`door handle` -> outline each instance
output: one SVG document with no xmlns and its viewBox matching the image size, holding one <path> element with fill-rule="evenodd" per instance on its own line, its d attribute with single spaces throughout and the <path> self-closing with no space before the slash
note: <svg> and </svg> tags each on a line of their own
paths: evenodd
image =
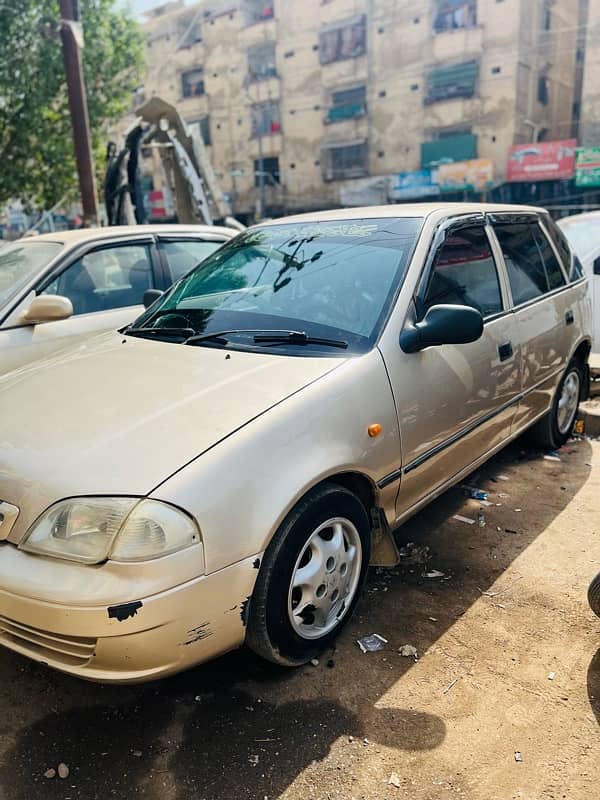
<svg viewBox="0 0 600 800">
<path fill-rule="evenodd" d="M 565 314 L 565 321 L 566 325 L 570 325 L 574 323 L 574 315 L 572 311 L 573 310 L 567 310 Z"/>
<path fill-rule="evenodd" d="M 508 342 L 498 346 L 498 352 L 500 361 L 505 361 L 511 358 L 513 354 L 512 342 Z"/>
</svg>

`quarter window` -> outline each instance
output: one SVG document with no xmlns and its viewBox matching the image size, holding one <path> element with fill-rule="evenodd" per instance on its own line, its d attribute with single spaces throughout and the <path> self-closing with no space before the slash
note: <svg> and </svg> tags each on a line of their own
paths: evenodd
<svg viewBox="0 0 600 800">
<path fill-rule="evenodd" d="M 501 312 L 503 308 L 501 292 L 497 269 L 484 227 L 477 225 L 450 232 L 436 257 L 425 295 L 423 313 L 432 306 L 439 304 L 456 304 L 469 306 L 478 310 L 485 317 Z"/>
</svg>

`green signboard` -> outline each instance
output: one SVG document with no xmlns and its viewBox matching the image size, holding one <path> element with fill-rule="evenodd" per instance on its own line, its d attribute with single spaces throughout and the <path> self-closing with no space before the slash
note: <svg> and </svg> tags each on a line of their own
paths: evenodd
<svg viewBox="0 0 600 800">
<path fill-rule="evenodd" d="M 582 187 L 600 187 L 600 147 L 583 147 L 576 149 L 575 185 Z"/>
</svg>

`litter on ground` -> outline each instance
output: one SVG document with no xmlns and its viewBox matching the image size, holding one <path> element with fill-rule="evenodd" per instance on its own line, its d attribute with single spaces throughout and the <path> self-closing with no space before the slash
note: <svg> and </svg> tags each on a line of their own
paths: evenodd
<svg viewBox="0 0 600 800">
<path fill-rule="evenodd" d="M 376 652 L 384 649 L 388 642 L 388 640 L 376 633 L 360 638 L 357 643 L 363 653 Z"/>
<path fill-rule="evenodd" d="M 412 657 L 417 661 L 418 655 L 417 649 L 413 645 L 407 644 L 399 648 L 398 652 L 401 656 L 406 657 Z"/>
<path fill-rule="evenodd" d="M 463 516 L 458 514 L 452 516 L 453 519 L 467 524 L 472 525 L 475 523 L 475 520 Z"/>
</svg>

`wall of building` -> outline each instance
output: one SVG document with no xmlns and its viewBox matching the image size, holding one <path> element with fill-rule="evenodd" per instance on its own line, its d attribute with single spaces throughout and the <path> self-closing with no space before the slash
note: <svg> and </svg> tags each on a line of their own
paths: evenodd
<svg viewBox="0 0 600 800">
<path fill-rule="evenodd" d="M 467 28 L 441 29 L 435 0 L 402 3 L 397 0 L 274 0 L 274 17 L 256 21 L 270 0 L 204 0 L 189 7 L 175 1 L 145 21 L 147 72 L 144 83 L 145 97 L 155 94 L 175 103 L 188 123 L 209 116 L 211 160 L 237 213 L 253 214 L 257 198 L 255 168 L 261 150 L 265 159 L 279 158 L 279 187 L 268 180 L 265 192 L 268 207 L 273 211 L 320 208 L 339 204 L 344 192 L 360 184 L 360 170 L 352 178 L 331 180 L 332 147 L 366 143 L 367 153 L 364 176 L 374 177 L 418 170 L 424 165 L 421 143 L 459 135 L 473 138 L 474 156 L 493 160 L 495 183 L 505 180 L 507 152 L 511 144 L 571 137 L 576 65 L 578 0 L 476 0 L 476 17 Z M 366 51 L 361 54 L 324 63 L 319 45 L 321 33 L 336 24 L 360 20 L 366 18 Z M 431 101 L 432 72 L 438 69 L 477 70 L 473 96 Z M 274 40 L 276 75 L 259 81 L 248 80 L 247 50 Z M 332 92 L 350 91 L 365 86 L 365 112 L 348 118 L 331 114 Z M 253 126 L 252 106 L 267 101 L 279 103 L 279 123 L 259 139 Z M 200 96 L 182 97 L 182 73 L 202 66 L 205 92 Z M 180 41 L 187 25 L 198 21 L 202 41 Z M 156 162 L 148 159 L 143 168 L 156 172 Z M 586 74 L 583 86 L 600 85 Z M 600 0 L 590 0 L 599 14 Z"/>
</svg>

